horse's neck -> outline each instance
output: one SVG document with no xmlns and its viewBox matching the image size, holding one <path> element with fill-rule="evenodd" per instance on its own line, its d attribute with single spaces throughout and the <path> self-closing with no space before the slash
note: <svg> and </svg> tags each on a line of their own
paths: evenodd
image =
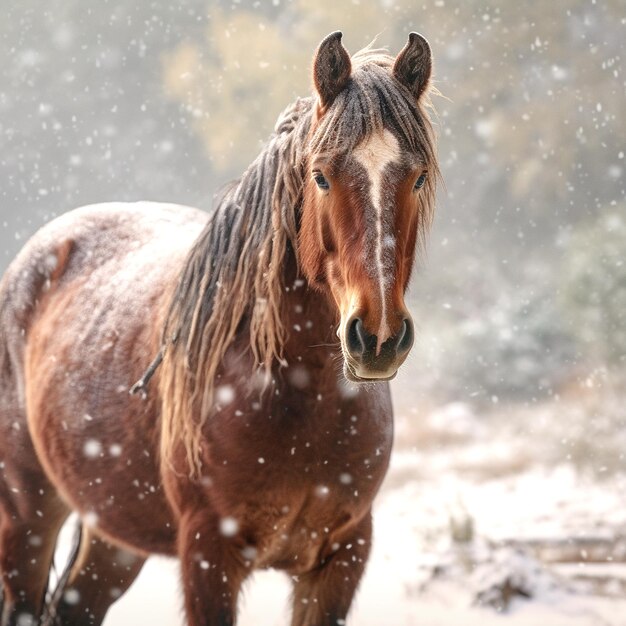
<svg viewBox="0 0 626 626">
<path fill-rule="evenodd" d="M 283 348 L 284 357 L 290 367 L 299 365 L 316 370 L 325 369 L 336 378 L 335 368 L 329 366 L 340 349 L 336 334 L 337 318 L 328 295 L 312 289 L 304 278 L 295 271 L 296 264 L 294 254 L 290 252 L 285 264 L 285 288 L 283 304 L 284 326 L 286 338 Z"/>
</svg>

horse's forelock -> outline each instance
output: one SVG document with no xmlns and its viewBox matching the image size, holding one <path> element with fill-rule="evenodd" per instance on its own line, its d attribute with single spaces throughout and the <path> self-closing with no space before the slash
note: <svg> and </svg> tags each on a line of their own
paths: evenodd
<svg viewBox="0 0 626 626">
<path fill-rule="evenodd" d="M 417 100 L 412 92 L 399 82 L 392 73 L 394 59 L 383 49 L 375 49 L 370 46 L 352 56 L 353 70 L 351 80 L 313 127 L 307 152 L 310 159 L 313 155 L 330 159 L 348 156 L 363 142 L 367 141 L 372 135 L 386 128 L 396 135 L 402 149 L 408 149 L 419 157 L 428 173 L 427 181 L 420 195 L 420 225 L 419 240 L 423 248 L 426 234 L 434 213 L 436 187 L 441 177 L 436 151 L 435 136 L 430 113 L 433 109 L 429 92 L 438 92 L 430 86 Z"/>
<path fill-rule="evenodd" d="M 387 128 L 396 134 L 403 145 L 416 152 L 438 171 L 434 145 L 434 135 L 428 111 L 431 104 L 427 93 L 417 101 L 408 89 L 402 85 L 392 74 L 394 59 L 383 50 L 367 48 L 352 56 L 353 70 L 351 80 L 316 124 L 307 152 L 317 154 L 350 153 L 373 133 Z"/>
</svg>

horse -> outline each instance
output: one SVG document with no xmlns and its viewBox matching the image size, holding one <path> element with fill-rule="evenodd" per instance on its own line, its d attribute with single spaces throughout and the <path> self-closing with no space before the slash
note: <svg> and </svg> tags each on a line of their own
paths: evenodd
<svg viewBox="0 0 626 626">
<path fill-rule="evenodd" d="M 129 588 L 149 554 L 179 558 L 186 620 L 190 626 L 230 626 L 236 623 L 238 595 L 246 578 L 256 569 L 276 568 L 290 575 L 293 586 L 292 626 L 343 625 L 367 562 L 372 540 L 372 503 L 388 467 L 394 433 L 389 383 L 413 346 L 414 326 L 404 300 L 413 265 L 431 222 L 439 173 L 430 104 L 432 59 L 429 43 L 414 32 L 396 58 L 371 46 L 350 57 L 338 31 L 323 39 L 313 58 L 313 95 L 295 100 L 279 117 L 272 137 L 242 176 L 215 196 L 212 212 L 161 203 L 109 203 L 75 209 L 48 223 L 29 241 L 9 267 L 0 284 L 0 564 L 3 592 L 2 626 L 101 624 L 111 604 Z M 82 533 L 59 590 L 50 598 L 46 591 L 57 534 L 71 512 L 78 512 Z"/>
</svg>

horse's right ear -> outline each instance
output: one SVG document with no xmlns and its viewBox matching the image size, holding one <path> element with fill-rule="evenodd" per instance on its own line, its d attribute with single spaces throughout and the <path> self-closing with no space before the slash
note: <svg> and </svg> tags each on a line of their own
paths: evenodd
<svg viewBox="0 0 626 626">
<path fill-rule="evenodd" d="M 321 109 L 326 109 L 344 88 L 349 80 L 351 72 L 351 63 L 349 54 L 341 43 L 342 33 L 338 31 L 327 36 L 320 44 L 314 58 L 313 67 L 313 77 L 315 88 L 319 97 Z"/>
<path fill-rule="evenodd" d="M 432 72 L 432 56 L 430 47 L 426 39 L 421 35 L 415 32 L 411 32 L 407 43 L 403 49 L 398 55 L 394 63 L 393 72 L 394 77 L 402 84 L 412 92 L 418 100 L 427 88 Z"/>
</svg>

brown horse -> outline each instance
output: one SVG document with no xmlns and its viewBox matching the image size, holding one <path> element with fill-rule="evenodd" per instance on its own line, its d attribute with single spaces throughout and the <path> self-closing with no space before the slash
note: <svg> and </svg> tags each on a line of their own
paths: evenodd
<svg viewBox="0 0 626 626">
<path fill-rule="evenodd" d="M 293 577 L 293 626 L 343 625 L 370 551 L 372 502 L 387 469 L 392 441 L 392 412 L 388 385 L 413 344 L 413 324 L 403 301 L 416 249 L 431 217 L 438 169 L 427 107 L 432 58 L 427 42 L 415 32 L 395 60 L 380 50 L 367 49 L 350 58 L 336 32 L 322 41 L 314 59 L 315 98 L 299 99 L 282 114 L 270 142 L 239 180 L 221 192 L 209 217 L 196 209 L 151 203 L 98 205 L 66 213 L 34 235 L 0 282 L 0 562 L 4 595 L 2 625 L 36 624 L 46 612 L 45 624 L 101 624 L 110 605 L 129 587 L 149 554 L 177 555 L 181 563 L 187 623 L 193 626 L 234 625 L 237 597 L 244 580 L 256 568 L 279 568 Z M 84 533 L 59 601 L 44 607 L 49 570 L 58 531 L 72 510 L 80 514 Z M 142 394 L 127 393 L 156 355 L 160 355 L 141 382 Z"/>
</svg>

